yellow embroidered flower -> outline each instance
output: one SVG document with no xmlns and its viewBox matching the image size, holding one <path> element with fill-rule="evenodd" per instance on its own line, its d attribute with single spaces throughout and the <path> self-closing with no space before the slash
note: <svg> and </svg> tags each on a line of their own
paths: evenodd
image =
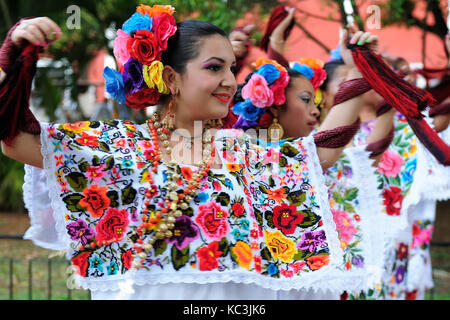
<svg viewBox="0 0 450 320">
<path fill-rule="evenodd" d="M 143 70 L 144 81 L 150 89 L 157 87 L 159 93 L 164 94 L 168 94 L 171 92 L 170 91 L 167 87 L 162 77 L 162 73 L 164 68 L 163 64 L 159 61 L 154 61 L 150 66 L 144 65 Z"/>
<path fill-rule="evenodd" d="M 141 178 L 140 182 L 146 182 L 153 183 L 153 178 L 151 173 L 149 172 L 144 172 L 142 175 L 142 180 Z"/>
<path fill-rule="evenodd" d="M 229 163 L 227 164 L 226 165 L 227 169 L 232 172 L 235 172 L 240 170 L 241 166 L 239 164 L 233 163 Z"/>
<path fill-rule="evenodd" d="M 291 262 L 297 250 L 295 247 L 295 243 L 291 240 L 283 236 L 281 232 L 277 231 L 273 232 L 265 231 L 265 242 L 272 254 L 274 259 L 280 258 L 282 261 L 287 263 Z"/>
<path fill-rule="evenodd" d="M 242 241 L 237 241 L 236 245 L 232 248 L 232 251 L 235 256 L 237 261 L 239 265 L 249 270 L 250 264 L 252 262 L 253 256 L 252 250 L 250 246 L 246 243 Z"/>
<path fill-rule="evenodd" d="M 65 130 L 70 131 L 77 134 L 82 133 L 80 132 L 84 131 L 90 130 L 89 124 L 91 123 L 88 121 L 81 121 L 83 122 L 71 123 L 63 124 L 62 127 Z"/>
<path fill-rule="evenodd" d="M 417 149 L 417 145 L 413 144 L 413 146 L 412 144 L 409 150 L 409 154 L 412 155 L 415 153 L 416 153 Z"/>
</svg>

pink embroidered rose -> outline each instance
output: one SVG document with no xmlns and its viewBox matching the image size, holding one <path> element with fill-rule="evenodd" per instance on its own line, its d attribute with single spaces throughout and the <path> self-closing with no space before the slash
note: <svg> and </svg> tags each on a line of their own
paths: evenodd
<svg viewBox="0 0 450 320">
<path fill-rule="evenodd" d="M 221 240 L 225 236 L 226 236 L 229 230 L 229 226 L 227 220 L 228 215 L 227 211 L 215 202 L 211 200 L 209 203 L 200 205 L 198 209 L 199 213 L 195 219 L 195 220 L 209 239 L 216 240 Z"/>
<path fill-rule="evenodd" d="M 336 227 L 338 231 L 339 237 L 342 241 L 349 242 L 357 232 L 357 230 L 353 225 L 351 219 L 347 213 L 348 212 L 338 210 L 334 210 L 332 209 L 333 218 L 336 224 Z"/>
<path fill-rule="evenodd" d="M 115 57 L 120 64 L 124 65 L 131 58 L 130 54 L 127 49 L 127 41 L 131 38 L 129 34 L 120 29 L 117 30 L 117 35 L 113 43 L 114 51 L 113 49 L 114 55 Z"/>
<path fill-rule="evenodd" d="M 248 82 L 242 89 L 241 94 L 244 99 L 250 99 L 253 105 L 260 108 L 269 107 L 273 105 L 274 99 L 273 92 L 269 88 L 267 83 L 264 77 L 258 74 L 253 74 L 251 78 Z"/>
<path fill-rule="evenodd" d="M 396 177 L 400 171 L 402 166 L 405 162 L 403 158 L 397 153 L 389 150 L 386 150 L 383 154 L 377 169 L 377 171 L 383 174 L 388 177 Z"/>
</svg>

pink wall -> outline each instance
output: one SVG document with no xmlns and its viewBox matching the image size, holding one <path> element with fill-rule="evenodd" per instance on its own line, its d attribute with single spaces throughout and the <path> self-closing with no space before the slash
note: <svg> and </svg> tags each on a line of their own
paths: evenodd
<svg viewBox="0 0 450 320">
<path fill-rule="evenodd" d="M 394 26 L 384 27 L 382 24 L 380 29 L 368 29 L 369 23 L 374 20 L 368 19 L 367 9 L 369 5 L 375 5 L 383 1 L 357 1 L 361 16 L 366 23 L 367 30 L 379 36 L 380 40 L 380 50 L 395 56 L 402 56 L 410 62 L 422 62 L 422 30 L 416 27 L 412 27 L 408 29 L 406 27 Z M 337 46 L 339 29 L 341 25 L 340 22 L 327 21 L 313 17 L 308 17 L 299 10 L 306 11 L 315 15 L 323 17 L 331 16 L 340 17 L 336 8 L 332 8 L 321 0 L 302 0 L 300 1 L 280 1 L 291 6 L 295 6 L 299 9 L 296 13 L 295 17 L 306 29 L 328 47 L 333 49 Z M 302 57 L 314 57 L 327 61 L 329 56 L 320 46 L 308 38 L 304 32 L 295 26 L 287 42 L 288 52 L 285 54 L 288 60 L 292 61 Z M 426 43 L 426 59 L 425 63 L 427 67 L 432 68 L 444 67 L 446 64 L 446 58 L 443 43 L 439 37 L 427 32 Z M 258 57 L 266 55 L 258 48 L 253 47 L 247 60 L 248 62 L 255 61 Z M 424 7 L 419 1 L 415 14 L 419 17 L 423 17 Z M 243 80 L 248 69 L 246 69 L 238 76 L 238 80 Z M 447 0 L 442 0 L 443 8 L 446 8 Z M 240 25 L 245 24 L 243 20 L 238 22 Z"/>
</svg>

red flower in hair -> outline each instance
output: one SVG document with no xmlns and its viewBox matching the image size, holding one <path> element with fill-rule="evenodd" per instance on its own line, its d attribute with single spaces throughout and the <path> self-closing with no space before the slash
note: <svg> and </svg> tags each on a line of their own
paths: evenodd
<svg viewBox="0 0 450 320">
<path fill-rule="evenodd" d="M 144 88 L 144 89 L 138 91 L 127 97 L 126 101 L 126 105 L 132 108 L 137 109 L 141 109 L 145 108 L 149 106 L 152 106 L 157 104 L 160 96 L 157 89 Z"/>
<path fill-rule="evenodd" d="M 153 18 L 153 26 L 152 30 L 153 30 L 156 38 L 159 45 L 160 50 L 167 50 L 167 42 L 170 37 L 174 35 L 177 29 L 175 19 L 173 16 L 167 13 L 162 13 L 154 17 Z"/>
<path fill-rule="evenodd" d="M 268 128 L 271 124 L 273 120 L 273 118 L 269 112 L 266 112 L 260 119 L 258 123 L 261 128 Z"/>
<path fill-rule="evenodd" d="M 138 60 L 141 64 L 146 65 L 151 65 L 152 62 L 156 60 L 160 60 L 160 52 L 158 43 L 158 39 L 156 38 L 152 32 L 145 30 L 138 30 L 132 39 L 127 40 L 127 49 L 129 52 L 131 57 Z"/>
</svg>

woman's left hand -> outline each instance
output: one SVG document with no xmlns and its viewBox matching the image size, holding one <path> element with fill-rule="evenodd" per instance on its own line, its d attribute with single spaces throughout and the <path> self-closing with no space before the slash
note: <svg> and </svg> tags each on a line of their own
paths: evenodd
<svg viewBox="0 0 450 320">
<path fill-rule="evenodd" d="M 372 53 L 378 54 L 379 46 L 379 41 L 378 36 L 372 34 L 368 32 L 357 31 L 355 27 L 349 26 L 345 29 L 341 30 L 340 37 L 340 41 L 341 55 L 346 65 L 353 67 L 355 66 L 351 50 L 347 47 L 347 43 L 354 44 L 361 46 L 367 46 Z"/>
</svg>

